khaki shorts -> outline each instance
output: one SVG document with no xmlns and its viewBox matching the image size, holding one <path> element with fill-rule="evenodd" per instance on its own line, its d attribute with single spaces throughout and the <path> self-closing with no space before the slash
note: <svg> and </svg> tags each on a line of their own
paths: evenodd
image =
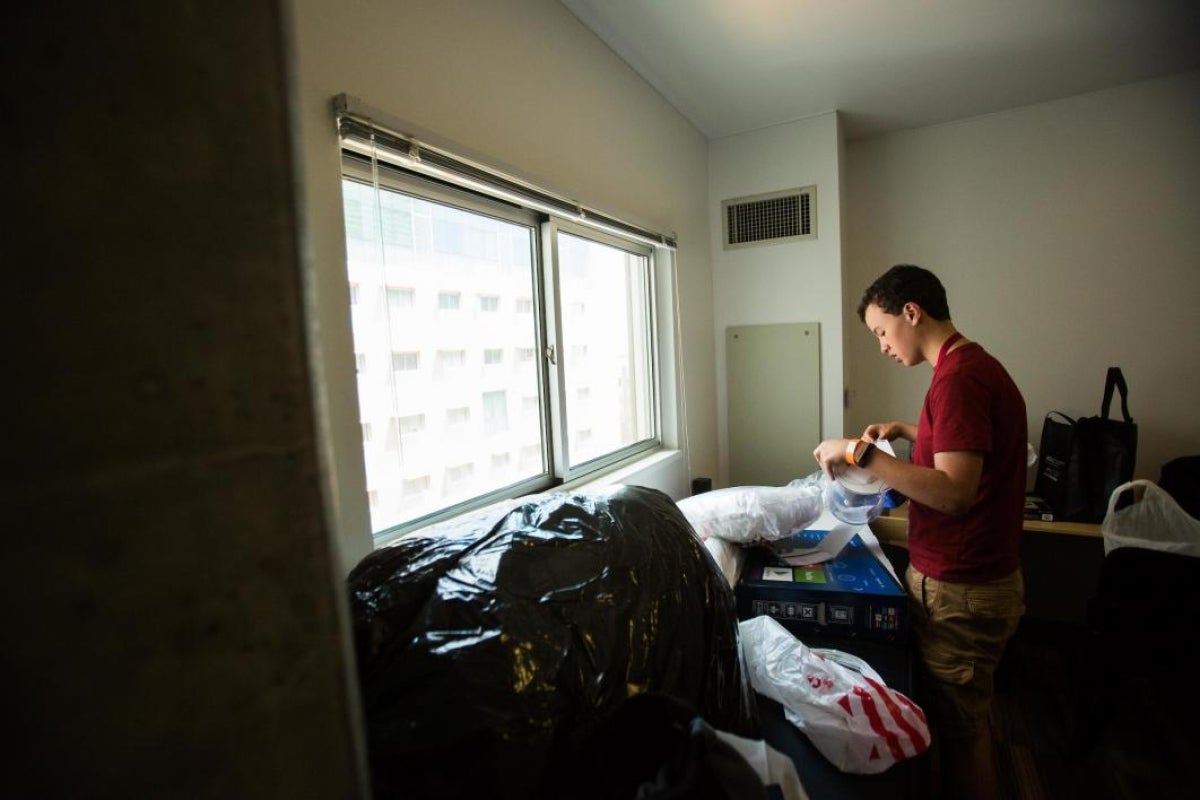
<svg viewBox="0 0 1200 800">
<path fill-rule="evenodd" d="M 949 583 L 925 576 L 910 565 L 905 573 L 909 598 L 911 629 L 928 678 L 923 697 L 926 708 L 943 736 L 950 738 L 971 737 L 988 724 L 988 715 L 994 690 L 994 674 L 1008 639 L 1012 636 L 1025 609 L 1023 598 L 1023 579 L 1019 569 L 1005 578 L 982 584 Z"/>
</svg>

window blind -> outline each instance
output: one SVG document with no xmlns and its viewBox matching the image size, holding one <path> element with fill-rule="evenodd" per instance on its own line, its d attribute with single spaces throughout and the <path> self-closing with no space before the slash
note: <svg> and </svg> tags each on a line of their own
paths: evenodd
<svg viewBox="0 0 1200 800">
<path fill-rule="evenodd" d="M 398 130 L 402 126 L 380 121 L 381 115 L 350 96 L 343 94 L 334 99 L 334 108 L 342 148 L 395 168 L 443 181 L 470 190 L 483 193 L 514 204 L 609 233 L 632 238 L 643 243 L 673 250 L 677 247 L 676 236 L 654 231 L 618 218 L 452 151 Z"/>
</svg>

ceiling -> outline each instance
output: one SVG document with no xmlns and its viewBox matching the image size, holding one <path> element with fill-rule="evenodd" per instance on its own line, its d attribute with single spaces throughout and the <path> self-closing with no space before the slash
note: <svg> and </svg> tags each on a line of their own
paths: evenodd
<svg viewBox="0 0 1200 800">
<path fill-rule="evenodd" d="M 1200 68 L 1200 3 L 1195 0 L 561 0 L 576 16 L 710 139 L 839 110 L 847 138 L 854 139 L 976 116 Z"/>
</svg>

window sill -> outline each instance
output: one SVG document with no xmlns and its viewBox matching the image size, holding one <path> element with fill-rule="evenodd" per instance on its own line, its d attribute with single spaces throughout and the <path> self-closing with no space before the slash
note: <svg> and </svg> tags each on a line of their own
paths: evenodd
<svg viewBox="0 0 1200 800">
<path fill-rule="evenodd" d="M 599 476 L 593 475 L 548 490 L 540 495 L 566 491 L 594 491 L 617 485 L 635 485 L 658 489 L 676 501 L 688 495 L 689 478 L 687 460 L 683 450 L 661 449 L 632 462 L 616 466 L 610 471 Z M 379 549 L 406 537 L 414 535 L 428 536 L 460 528 L 468 517 L 477 517 L 481 525 L 493 523 L 497 514 L 505 513 L 525 498 L 514 498 L 504 500 L 400 534 L 375 539 L 372 549 Z"/>
<path fill-rule="evenodd" d="M 576 482 L 564 484 L 552 491 L 573 490 L 589 491 L 618 484 L 645 486 L 663 491 L 676 501 L 687 495 L 689 477 L 686 457 L 682 450 L 672 449 L 661 449 L 631 463 L 620 465 L 600 476 L 590 475 Z"/>
</svg>

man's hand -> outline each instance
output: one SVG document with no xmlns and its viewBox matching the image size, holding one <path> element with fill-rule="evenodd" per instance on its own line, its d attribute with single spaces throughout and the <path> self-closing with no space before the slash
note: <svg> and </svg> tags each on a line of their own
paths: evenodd
<svg viewBox="0 0 1200 800">
<path fill-rule="evenodd" d="M 917 434 L 916 425 L 900 421 L 870 424 L 865 428 L 861 438 L 870 442 L 877 442 L 881 440 L 891 441 L 897 438 L 901 438 L 911 441 L 915 441 Z"/>
<path fill-rule="evenodd" d="M 827 477 L 834 479 L 847 468 L 846 454 L 847 448 L 860 441 L 856 439 L 851 439 L 841 438 L 822 441 L 813 452 L 814 457 Z"/>
</svg>

